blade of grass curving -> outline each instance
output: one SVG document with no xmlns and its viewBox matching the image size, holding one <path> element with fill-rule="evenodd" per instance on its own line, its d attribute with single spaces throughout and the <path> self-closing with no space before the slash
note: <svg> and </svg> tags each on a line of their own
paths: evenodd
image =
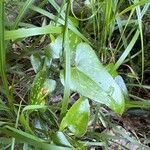
<svg viewBox="0 0 150 150">
<path fill-rule="evenodd" d="M 119 33 L 120 31 L 121 36 L 118 43 L 117 44 L 116 49 L 117 49 L 119 42 L 120 44 L 121 39 L 122 39 L 124 47 L 125 49 L 127 46 L 127 41 L 125 36 L 124 33 L 122 22 L 120 17 L 119 15 L 116 19 L 117 24 L 119 29 Z M 128 20 L 127 24 L 129 22 L 129 18 Z"/>
<path fill-rule="evenodd" d="M 105 2 L 103 6 L 104 15 L 105 17 L 103 23 L 104 21 L 103 25 L 102 34 L 101 36 L 104 38 L 101 38 L 101 43 L 103 48 L 107 47 L 106 46 L 107 39 L 108 35 L 110 32 L 110 24 L 111 20 L 112 6 L 112 0 L 109 0 Z M 103 55 L 104 59 L 103 61 L 106 62 L 106 50 L 103 50 L 104 57 Z"/>
<path fill-rule="evenodd" d="M 141 16 L 143 19 L 143 17 L 149 8 L 150 4 L 150 3 L 146 3 L 144 6 L 143 10 L 142 8 Z"/>
<path fill-rule="evenodd" d="M 19 23 L 23 17 L 27 10 L 34 1 L 35 0 L 27 0 L 23 5 L 23 7 L 21 7 L 20 11 L 15 21 L 14 25 L 12 29 L 16 29 Z"/>
<path fill-rule="evenodd" d="M 117 42 L 117 45 L 115 49 L 115 54 L 119 48 L 118 47 L 119 47 L 119 44 L 120 44 L 121 40 L 123 40 L 124 47 L 126 48 L 127 47 L 127 44 L 126 41 L 123 40 L 124 38 L 126 39 L 124 34 L 127 27 L 129 23 L 130 20 L 131 20 L 131 18 L 134 12 L 134 9 L 132 9 L 132 11 L 131 11 L 129 16 L 124 28 L 123 31 L 121 31 L 121 35 L 118 42 Z M 116 18 L 118 25 L 119 28 L 121 28 L 119 27 L 120 25 L 119 25 L 120 16 Z M 120 30 L 120 29 L 119 29 Z M 124 36 L 124 37 L 123 37 Z"/>
<path fill-rule="evenodd" d="M 66 14 L 65 19 L 65 23 L 63 37 L 62 49 L 65 57 L 65 80 L 64 95 L 62 102 L 61 117 L 62 117 L 66 114 L 68 107 L 69 98 L 70 94 L 70 87 L 69 82 L 71 78 L 71 57 L 70 59 L 71 54 L 69 46 L 68 31 L 68 20 L 70 8 L 70 1 L 67 2 Z"/>
<path fill-rule="evenodd" d="M 125 59 L 132 49 L 134 45 L 138 38 L 139 34 L 139 30 L 137 30 L 133 37 L 128 46 L 123 53 L 119 59 L 116 63 L 114 67 L 114 70 L 117 70 L 122 63 L 123 63 Z"/>
<path fill-rule="evenodd" d="M 132 86 L 142 88 L 150 90 L 150 86 L 149 85 L 145 85 L 133 84 L 128 84 L 126 85 L 130 86 L 134 87 Z"/>
<path fill-rule="evenodd" d="M 0 129 L 1 133 L 5 133 L 6 135 L 14 137 L 19 141 L 23 143 L 27 143 L 35 147 L 35 149 L 51 150 L 73 150 L 73 148 L 63 147 L 57 146 L 53 144 L 51 144 L 45 143 L 47 142 L 35 136 L 30 134 L 14 128 L 9 126 L 2 126 L 4 127 L 0 127 Z"/>
<path fill-rule="evenodd" d="M 139 2 L 132 5 L 126 8 L 118 14 L 120 16 L 126 13 L 136 7 L 139 6 L 143 5 L 147 3 L 150 3 L 150 0 L 143 0 L 139 1 Z"/>
<path fill-rule="evenodd" d="M 20 118 L 20 121 L 25 128 L 27 130 L 31 133 L 33 134 L 33 132 L 29 125 L 29 124 L 26 118 L 25 113 L 26 111 L 27 117 L 28 117 L 30 113 L 36 110 L 42 109 L 46 109 L 47 107 L 48 106 L 36 105 L 29 105 L 25 107 L 22 111 L 19 120 Z"/>
<path fill-rule="evenodd" d="M 118 126 L 114 127 L 115 133 L 121 135 L 123 139 L 126 139 L 135 145 L 138 145 L 139 147 L 139 149 L 143 149 L 148 150 L 149 148 L 149 147 L 143 144 L 138 140 L 134 138 L 133 138 L 127 134 L 122 130 L 118 127 L 116 127 Z"/>
<path fill-rule="evenodd" d="M 86 146 L 90 147 L 88 146 L 92 147 L 90 146 L 94 147 L 92 146 L 98 146 L 103 147 L 101 146 L 106 146 L 105 142 L 92 142 L 84 141 L 80 141 L 80 143 L 84 144 L 84 146 L 88 147 Z"/>
<path fill-rule="evenodd" d="M 62 0 L 61 7 L 59 8 L 58 4 L 53 0 L 48 0 L 51 5 L 56 9 L 58 13 L 55 20 L 55 25 L 57 26 L 58 19 L 59 19 L 62 13 L 63 9 L 65 5 L 65 0 Z M 62 16 L 65 18 L 65 15 Z"/>
<path fill-rule="evenodd" d="M 126 24 L 125 25 L 124 29 L 122 29 L 122 26 L 120 22 L 121 22 L 120 17 L 119 15 L 116 20 L 117 20 L 118 25 L 121 36 L 119 40 L 115 49 L 116 52 L 117 50 L 122 48 L 122 44 L 119 49 L 118 47 L 122 39 L 125 50 L 126 49 L 128 45 L 127 46 L 127 41 L 128 37 L 125 37 L 125 31 L 129 23 L 129 21 L 130 21 L 133 14 L 135 10 L 134 7 L 131 11 Z M 130 53 L 129 54 L 129 59 L 131 66 L 133 65 Z"/>
<path fill-rule="evenodd" d="M 145 99 L 135 95 L 129 94 L 130 97 L 136 100 L 135 102 L 142 101 L 148 102 L 147 103 L 147 107 L 149 103 L 150 105 L 149 101 L 150 103 L 150 99 Z M 140 105 L 139 106 L 140 108 Z"/>
<path fill-rule="evenodd" d="M 6 71 L 5 72 L 6 66 L 6 53 L 5 49 L 4 34 L 4 0 L 1 0 L 0 3 L 0 74 L 4 85 L 6 97 L 7 97 L 9 105 L 12 110 L 14 109 L 13 98 L 11 92 L 10 92 L 7 78 Z"/>
<path fill-rule="evenodd" d="M 19 25 L 20 27 L 29 28 L 38 27 L 34 25 L 29 23 L 20 22 Z"/>
<path fill-rule="evenodd" d="M 74 18 L 80 21 L 87 21 L 95 17 L 96 17 L 96 15 L 99 11 L 101 7 L 102 6 L 98 6 L 98 8 L 94 10 L 93 8 L 92 12 L 91 16 L 90 16 L 86 18 L 78 18 L 75 13 L 74 10 L 73 6 L 74 8 L 74 4 L 72 0 L 71 5 L 71 12 Z M 94 3 L 94 1 L 90 2 L 91 4 L 90 5 L 94 5 L 92 3 Z"/>
<path fill-rule="evenodd" d="M 137 56 L 141 53 L 141 50 L 139 51 L 133 55 L 132 54 L 131 59 L 135 58 Z M 129 61 L 131 60 L 129 58 L 125 60 L 124 63 L 128 62 Z"/>
<path fill-rule="evenodd" d="M 32 36 L 47 34 L 52 33 L 62 33 L 62 29 L 61 27 L 57 27 L 50 25 L 46 25 L 48 26 L 38 27 L 26 29 L 23 28 L 21 29 L 9 31 L 5 31 L 5 40 L 11 40 L 9 39 L 13 40 L 21 38 L 24 38 Z"/>
</svg>

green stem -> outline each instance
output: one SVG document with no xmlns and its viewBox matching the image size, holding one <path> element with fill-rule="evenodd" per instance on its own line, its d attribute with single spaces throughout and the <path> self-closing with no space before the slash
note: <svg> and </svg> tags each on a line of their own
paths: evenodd
<svg viewBox="0 0 150 150">
<path fill-rule="evenodd" d="M 12 110 L 15 110 L 13 109 L 14 107 L 13 102 L 13 98 L 9 89 L 8 81 L 7 79 L 6 72 L 5 68 L 6 70 L 6 53 L 5 49 L 4 34 L 4 0 L 0 0 L 0 72 L 1 78 L 3 82 L 4 87 L 6 96 L 8 100 L 9 105 Z"/>
<path fill-rule="evenodd" d="M 63 46 L 63 52 L 65 56 L 65 81 L 64 96 L 62 102 L 61 117 L 62 117 L 66 114 L 68 107 L 69 98 L 70 94 L 70 88 L 69 84 L 71 73 L 71 69 L 70 54 L 69 42 L 68 35 L 68 20 L 70 5 L 70 1 L 68 1 L 67 4 L 65 19 L 64 33 L 63 36 L 63 43 L 62 48 Z"/>
</svg>

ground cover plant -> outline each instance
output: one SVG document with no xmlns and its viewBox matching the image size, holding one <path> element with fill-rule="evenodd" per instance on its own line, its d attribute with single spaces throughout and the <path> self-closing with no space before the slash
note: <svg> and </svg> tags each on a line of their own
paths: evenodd
<svg viewBox="0 0 150 150">
<path fill-rule="evenodd" d="M 20 149 L 27 150 L 36 150 L 41 149 L 45 150 L 90 149 L 125 149 L 148 150 L 150 143 L 150 110 L 150 96 L 149 92 L 150 88 L 150 65 L 149 56 L 150 42 L 149 44 L 150 26 L 150 0 L 130 0 L 126 1 L 122 0 L 57 0 L 0 0 L 0 94 L 0 149 L 5 150 L 9 149 L 14 150 Z"/>
</svg>

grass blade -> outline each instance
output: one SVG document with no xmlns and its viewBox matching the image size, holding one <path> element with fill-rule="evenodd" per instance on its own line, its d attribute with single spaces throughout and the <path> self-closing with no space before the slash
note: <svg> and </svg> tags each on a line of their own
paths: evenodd
<svg viewBox="0 0 150 150">
<path fill-rule="evenodd" d="M 29 7 L 34 1 L 35 0 L 27 0 L 23 6 L 20 10 L 19 15 L 18 15 L 14 24 L 13 29 L 16 29 L 19 23 L 23 17 Z"/>
<path fill-rule="evenodd" d="M 21 38 L 24 38 L 32 36 L 41 35 L 52 33 L 60 33 L 62 32 L 62 28 L 60 27 L 55 27 L 51 25 L 46 25 L 48 26 L 41 27 L 37 27 L 33 28 L 25 29 L 24 28 L 16 30 L 8 31 L 5 32 L 5 40 L 11 40 L 9 39 L 13 40 Z"/>
<path fill-rule="evenodd" d="M 33 5 L 30 7 L 30 9 L 35 11 L 51 19 L 55 21 L 55 20 L 57 16 L 54 15 L 50 13 L 49 12 L 42 9 Z M 68 24 L 68 28 L 72 31 L 82 39 L 86 42 L 89 43 L 90 43 L 88 39 L 82 34 L 79 32 L 77 28 L 70 24 Z M 59 24 L 64 25 L 65 25 L 65 21 L 59 18 L 58 21 Z"/>
<path fill-rule="evenodd" d="M 123 53 L 119 59 L 116 63 L 114 67 L 114 70 L 117 70 L 122 63 L 123 63 L 125 59 L 128 55 L 132 49 L 134 45 L 138 38 L 139 34 L 139 30 L 137 30 L 132 39 L 128 46 Z"/>
<path fill-rule="evenodd" d="M 4 85 L 6 97 L 7 97 L 9 104 L 11 109 L 13 110 L 13 98 L 10 92 L 7 78 L 6 73 L 6 69 L 5 71 L 6 65 L 6 53 L 5 49 L 4 34 L 4 27 L 5 29 L 4 24 L 4 1 L 2 0 L 0 2 L 0 74 Z"/>
<path fill-rule="evenodd" d="M 71 59 L 70 58 L 71 54 L 68 39 L 68 19 L 70 7 L 70 2 L 68 2 L 67 5 L 65 20 L 65 23 L 63 37 L 63 44 L 62 44 L 64 56 L 65 56 L 65 84 L 64 95 L 62 103 L 62 108 L 61 113 L 62 117 L 64 116 L 67 111 L 68 107 L 69 98 L 70 94 L 70 86 L 69 84 L 71 76 L 71 61 L 70 63 Z"/>
<path fill-rule="evenodd" d="M 140 6 L 137 6 L 136 11 L 137 15 L 137 19 L 139 27 L 140 34 L 141 44 L 141 48 L 142 54 L 141 52 L 142 56 L 142 71 L 141 74 L 142 72 L 141 82 L 142 84 L 144 73 L 144 46 L 143 37 L 143 33 L 142 29 L 143 31 L 142 26 L 142 15 L 141 11 Z M 140 1 L 138 0 L 134 0 L 135 3 Z"/>
</svg>

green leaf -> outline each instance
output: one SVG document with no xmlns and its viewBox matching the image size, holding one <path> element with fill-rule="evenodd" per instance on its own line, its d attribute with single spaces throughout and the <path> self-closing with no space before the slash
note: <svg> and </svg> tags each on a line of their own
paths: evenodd
<svg viewBox="0 0 150 150">
<path fill-rule="evenodd" d="M 68 33 L 69 39 L 70 48 L 73 50 L 77 47 L 75 46 L 80 43 L 81 41 L 82 43 L 82 39 L 75 34 L 75 33 L 70 30 L 69 31 Z"/>
<path fill-rule="evenodd" d="M 48 45 L 47 50 L 49 49 L 50 53 L 52 58 L 59 58 L 61 54 L 62 50 L 62 36 L 58 36 L 55 40 L 56 41 L 53 41 Z"/>
<path fill-rule="evenodd" d="M 43 104 L 46 102 L 44 101 L 43 100 L 43 95 L 42 90 L 44 89 L 42 89 L 46 80 L 47 74 L 46 70 L 44 69 L 40 71 L 36 76 L 33 83 L 31 90 L 30 97 L 31 105 L 38 105 Z"/>
<path fill-rule="evenodd" d="M 135 44 L 139 36 L 139 32 L 140 34 L 139 30 L 137 30 L 134 35 L 132 39 L 125 50 L 120 57 L 116 63 L 115 62 L 114 70 L 117 70 L 124 61 L 129 54 L 130 52 L 133 48 L 133 47 Z"/>
<path fill-rule="evenodd" d="M 127 88 L 125 83 L 123 79 L 120 75 L 116 76 L 115 79 L 116 82 L 119 86 L 120 87 L 125 98 L 128 99 L 129 97 Z"/>
<path fill-rule="evenodd" d="M 76 68 L 72 69 L 72 79 L 70 82 L 71 90 L 76 91 L 84 96 L 85 96 L 100 103 L 107 105 L 110 108 L 116 112 L 121 114 L 124 110 L 124 97 L 120 88 L 113 78 L 107 71 L 100 62 L 93 50 L 88 44 L 84 43 L 79 43 L 76 49 L 76 59 L 75 57 L 76 64 Z"/>
<path fill-rule="evenodd" d="M 26 28 L 21 28 L 16 30 L 6 31 L 5 32 L 5 40 L 14 40 L 22 38 L 26 38 L 27 37 L 41 35 L 53 33 L 62 33 L 62 28 L 60 27 L 56 27 L 51 25 L 47 25 L 43 27 L 37 27 L 25 29 Z"/>
<path fill-rule="evenodd" d="M 77 101 L 76 101 L 72 107 L 71 107 L 66 115 L 63 119 L 60 125 L 60 131 L 62 131 L 67 127 L 68 127 L 70 131 L 74 133 L 76 136 L 80 136 L 84 135 L 87 129 L 88 123 L 90 112 L 90 108 L 89 104 L 88 99 L 87 99 L 83 97 L 82 97 Z"/>
<path fill-rule="evenodd" d="M 56 86 L 56 82 L 54 80 L 48 79 L 47 78 L 47 73 L 46 69 L 41 69 L 43 70 L 39 71 L 34 80 L 31 90 L 30 97 L 31 105 L 41 105 L 39 104 L 44 105 L 45 103 L 45 99 L 44 101 L 45 95 L 46 97 L 49 93 L 53 92 Z"/>
<path fill-rule="evenodd" d="M 65 136 L 62 132 L 59 131 L 57 132 L 56 133 L 52 135 L 52 139 L 55 144 L 61 146 L 63 146 L 72 147 L 72 146 L 69 142 Z"/>
<path fill-rule="evenodd" d="M 114 70 L 114 64 L 113 63 L 109 63 L 106 67 L 107 71 L 110 73 L 113 78 L 117 76 L 118 74 L 116 70 Z"/>
<path fill-rule="evenodd" d="M 33 54 L 32 56 L 31 54 L 31 58 L 30 56 L 32 66 L 36 74 L 39 70 L 40 70 L 42 66 L 41 59 L 40 55 L 38 54 Z"/>
<path fill-rule="evenodd" d="M 60 35 L 46 47 L 47 53 L 50 53 L 48 54 L 52 56 L 51 57 L 55 59 L 55 58 L 59 58 L 62 52 L 62 43 L 63 39 L 62 35 Z M 69 38 L 68 37 L 70 49 L 73 51 L 71 51 L 72 55 L 71 53 L 72 56 L 72 58 L 75 52 L 76 45 L 80 43 L 81 42 L 81 38 L 78 37 L 75 33 L 70 30 L 69 30 L 68 34 Z"/>
<path fill-rule="evenodd" d="M 56 87 L 56 81 L 51 79 L 46 79 L 46 80 L 43 87 L 42 92 L 42 94 L 46 96 L 47 95 L 54 91 Z"/>
<path fill-rule="evenodd" d="M 90 97 L 93 97 L 93 100 L 95 100 L 108 106 L 113 110 L 118 113 L 122 113 L 124 110 L 124 98 L 122 92 L 120 88 L 113 78 L 103 66 L 100 62 L 92 48 L 87 44 L 85 43 L 81 43 L 77 46 L 76 51 L 76 68 L 80 71 L 73 71 L 78 77 L 79 79 L 74 75 L 74 77 L 76 80 L 80 80 L 79 83 L 82 84 L 82 83 L 86 85 L 86 79 L 85 81 L 84 77 L 87 76 L 90 78 L 85 77 L 90 81 L 87 81 L 87 85 L 89 86 L 83 87 L 79 85 L 79 87 L 85 89 L 83 90 L 87 90 L 83 92 L 90 98 Z M 96 95 L 95 97 L 93 91 L 98 94 L 96 98 Z M 91 93 L 88 88 L 90 88 L 93 92 L 92 91 Z M 89 91 L 91 94 L 91 96 L 90 96 Z M 95 85 L 96 89 L 94 87 Z M 79 91 L 82 89 L 78 90 Z"/>
<path fill-rule="evenodd" d="M 14 24 L 14 28 L 13 26 L 14 30 L 18 25 L 20 21 L 23 17 L 27 11 L 29 7 L 35 0 L 27 0 L 24 5 L 20 8 L 20 11 L 18 15 Z"/>
</svg>

